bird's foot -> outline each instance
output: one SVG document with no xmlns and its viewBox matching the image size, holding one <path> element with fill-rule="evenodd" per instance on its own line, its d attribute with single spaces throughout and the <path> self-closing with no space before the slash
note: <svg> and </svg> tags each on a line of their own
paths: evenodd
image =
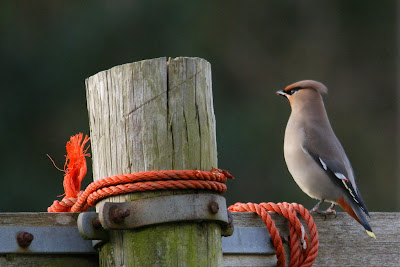
<svg viewBox="0 0 400 267">
<path fill-rule="evenodd" d="M 323 211 L 319 210 L 319 205 L 323 202 L 321 201 L 310 211 L 324 216 L 324 220 L 326 220 L 328 214 L 329 215 L 334 215 L 335 219 L 337 216 L 337 214 L 335 209 L 334 208 L 335 204 L 332 204 L 327 210 Z"/>
<path fill-rule="evenodd" d="M 335 218 L 337 217 L 337 213 L 335 209 L 335 204 L 333 204 L 325 211 L 326 213 L 326 215 L 334 215 L 334 219 Z"/>
</svg>

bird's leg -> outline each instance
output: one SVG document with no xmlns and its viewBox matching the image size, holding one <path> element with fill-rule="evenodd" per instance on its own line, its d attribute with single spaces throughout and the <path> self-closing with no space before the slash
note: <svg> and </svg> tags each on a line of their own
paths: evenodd
<svg viewBox="0 0 400 267">
<path fill-rule="evenodd" d="M 311 210 L 311 212 L 315 212 L 320 214 L 320 212 L 323 212 L 319 210 L 319 206 L 324 202 L 324 199 L 320 200 Z"/>
<path fill-rule="evenodd" d="M 336 217 L 336 212 L 334 208 L 335 204 L 333 204 L 325 211 L 323 211 L 319 210 L 319 206 L 324 202 L 324 199 L 322 199 L 312 208 L 311 212 L 314 212 L 320 214 L 324 216 L 324 220 L 326 220 L 327 215 L 335 215 L 335 219 Z"/>
<path fill-rule="evenodd" d="M 311 212 L 314 212 L 323 215 L 325 217 L 324 221 L 325 219 L 326 221 L 326 215 L 330 215 L 334 214 L 336 218 L 336 212 L 334 208 L 335 204 L 332 204 L 328 209 L 324 211 L 319 209 L 319 206 L 326 200 L 324 199 L 320 199 L 322 200 L 318 201 L 317 205 L 314 206 L 314 208 L 312 208 Z"/>
</svg>

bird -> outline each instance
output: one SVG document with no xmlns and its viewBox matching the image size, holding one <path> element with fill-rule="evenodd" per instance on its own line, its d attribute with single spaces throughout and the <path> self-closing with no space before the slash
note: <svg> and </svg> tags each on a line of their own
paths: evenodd
<svg viewBox="0 0 400 267">
<path fill-rule="evenodd" d="M 284 141 L 284 156 L 288 170 L 300 189 L 312 198 L 319 200 L 311 211 L 324 215 L 336 215 L 335 205 L 338 205 L 352 217 L 362 225 L 369 236 L 376 238 L 367 220 L 366 215 L 370 217 L 366 206 L 357 187 L 353 169 L 343 147 L 334 132 L 329 121 L 323 100 L 322 95 L 327 94 L 328 90 L 324 84 L 313 80 L 304 80 L 288 85 L 285 89 L 277 91 L 276 94 L 287 98 L 291 107 L 291 113 L 286 127 Z M 332 203 L 326 211 L 322 211 L 318 208 L 324 201 Z"/>
</svg>

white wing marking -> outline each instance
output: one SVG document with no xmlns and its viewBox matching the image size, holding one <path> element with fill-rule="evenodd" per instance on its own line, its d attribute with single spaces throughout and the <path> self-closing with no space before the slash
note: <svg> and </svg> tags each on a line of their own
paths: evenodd
<svg viewBox="0 0 400 267">
<path fill-rule="evenodd" d="M 336 172 L 334 173 L 336 177 L 347 182 L 348 182 L 348 179 L 341 173 Z"/>
<path fill-rule="evenodd" d="M 327 170 L 327 166 L 324 161 L 323 161 L 320 157 L 319 160 L 321 163 L 324 169 Z"/>
</svg>

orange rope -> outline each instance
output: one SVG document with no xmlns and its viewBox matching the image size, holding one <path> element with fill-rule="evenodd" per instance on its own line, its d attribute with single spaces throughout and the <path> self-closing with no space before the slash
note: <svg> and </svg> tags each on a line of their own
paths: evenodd
<svg viewBox="0 0 400 267">
<path fill-rule="evenodd" d="M 87 210 L 88 206 L 94 206 L 99 201 L 110 196 L 128 193 L 158 190 L 193 189 L 198 189 L 214 191 L 220 193 L 224 193 L 227 188 L 225 184 L 227 178 L 233 178 L 227 171 L 213 168 L 210 172 L 195 170 L 178 170 L 139 172 L 129 174 L 112 176 L 97 180 L 90 184 L 85 191 L 81 192 L 77 198 L 65 198 L 61 201 L 55 200 L 52 205 L 48 208 L 48 212 L 77 212 Z"/>
<path fill-rule="evenodd" d="M 227 188 L 225 184 L 228 178 L 233 178 L 227 171 L 213 168 L 210 172 L 197 170 L 171 170 L 140 172 L 112 176 L 97 180 L 90 184 L 85 191 L 80 191 L 81 182 L 87 172 L 86 159 L 89 155 L 84 147 L 90 138 L 80 133 L 72 137 L 66 146 L 67 152 L 66 160 L 63 171 L 65 172 L 63 186 L 64 186 L 65 196 L 61 201 L 55 200 L 52 205 L 48 208 L 48 212 L 73 212 L 86 211 L 89 206 L 94 206 L 99 201 L 110 196 L 128 193 L 158 190 L 191 189 L 211 190 L 223 194 Z M 270 233 L 275 248 L 278 266 L 285 266 L 285 255 L 281 238 L 268 212 L 276 212 L 282 215 L 289 221 L 291 257 L 289 266 L 312 266 L 318 253 L 318 234 L 313 219 L 307 210 L 302 205 L 294 203 L 290 204 L 285 202 L 276 204 L 270 202 L 257 204 L 251 203 L 237 203 L 229 207 L 230 212 L 255 212 L 262 218 Z M 301 215 L 306 223 L 310 237 L 310 242 L 303 226 L 297 217 L 297 213 Z"/>
<path fill-rule="evenodd" d="M 285 266 L 285 254 L 282 244 L 282 240 L 276 227 L 268 212 L 275 212 L 284 216 L 289 221 L 290 237 L 289 247 L 291 248 L 291 254 L 289 266 L 312 266 L 318 253 L 318 245 L 319 247 L 318 234 L 314 222 L 307 209 L 305 209 L 302 205 L 295 203 L 290 204 L 285 202 L 276 204 L 271 202 L 266 203 L 264 202 L 259 204 L 249 203 L 237 203 L 229 207 L 228 209 L 233 212 L 255 212 L 261 217 L 270 233 L 272 241 L 276 250 L 277 266 Z M 297 213 L 300 214 L 306 223 L 311 241 L 309 242 L 308 238 L 303 226 L 297 217 Z"/>
<path fill-rule="evenodd" d="M 227 189 L 225 185 L 227 178 L 233 178 L 226 170 L 212 168 L 211 172 L 195 170 L 171 170 L 159 171 L 139 172 L 128 174 L 112 176 L 97 180 L 90 184 L 85 191 L 80 191 L 81 182 L 87 172 L 86 157 L 91 156 L 87 152 L 88 147 L 84 148 L 90 138 L 86 135 L 83 139 L 83 133 L 72 136 L 66 145 L 67 154 L 64 169 L 64 179 L 63 183 L 65 196 L 61 201 L 55 200 L 52 205 L 48 208 L 48 212 L 73 212 L 86 211 L 89 206 L 94 206 L 100 200 L 111 196 L 128 193 L 158 190 L 193 189 L 197 189 L 214 191 L 220 193 L 224 193 Z"/>
</svg>

